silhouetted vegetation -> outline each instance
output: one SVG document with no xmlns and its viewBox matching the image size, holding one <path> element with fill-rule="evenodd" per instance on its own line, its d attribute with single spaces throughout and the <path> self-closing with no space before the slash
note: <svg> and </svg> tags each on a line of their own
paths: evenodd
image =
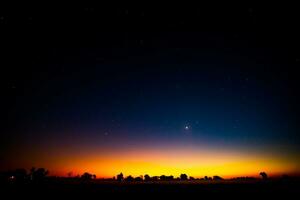
<svg viewBox="0 0 300 200">
<path fill-rule="evenodd" d="M 242 181 L 246 181 L 255 180 L 257 179 L 253 177 L 249 177 L 248 176 L 244 177 L 236 177 L 229 180 Z"/>
<path fill-rule="evenodd" d="M 117 175 L 117 181 L 123 181 L 124 179 L 124 177 L 122 173 L 121 173 Z"/>
<path fill-rule="evenodd" d="M 125 181 L 130 182 L 134 181 L 134 178 L 130 175 L 126 177 L 125 180 Z"/>
<path fill-rule="evenodd" d="M 185 174 L 181 174 L 180 176 L 180 180 L 188 180 L 188 176 Z"/>
<path fill-rule="evenodd" d="M 212 177 L 205 176 L 204 179 L 205 181 L 209 181 L 213 180 Z"/>
<path fill-rule="evenodd" d="M 30 169 L 29 173 L 27 173 L 26 169 L 22 169 L 22 168 L 11 171 L 4 172 L 0 173 L 0 181 L 2 182 L 21 183 L 25 183 L 29 182 L 36 183 L 40 183 L 44 181 L 49 173 L 49 171 L 43 168 L 39 168 L 37 169 L 33 167 L 33 168 Z"/>
<path fill-rule="evenodd" d="M 128 182 L 137 181 L 141 182 L 142 181 L 146 181 L 144 182 L 151 181 L 177 181 L 181 180 L 182 181 L 186 181 L 191 180 L 189 181 L 199 180 L 212 181 L 212 180 L 216 181 L 220 180 L 224 180 L 223 178 L 219 176 L 215 176 L 211 177 L 205 176 L 204 178 L 198 179 L 195 178 L 191 176 L 189 177 L 185 174 L 181 174 L 180 177 L 174 178 L 175 177 L 171 175 L 169 176 L 164 175 L 158 176 L 154 176 L 152 177 L 147 174 L 143 175 L 145 176 L 134 177 L 130 175 L 128 176 L 124 179 L 124 177 L 122 173 L 121 173 L 117 175 L 117 180 L 119 181 L 123 181 L 123 180 Z M 111 180 L 115 180 L 114 178 Z"/>
<path fill-rule="evenodd" d="M 144 181 L 150 181 L 151 179 L 151 177 L 147 174 L 145 175 L 144 176 Z"/>
<path fill-rule="evenodd" d="M 213 180 L 217 181 L 220 180 L 224 180 L 222 177 L 218 176 L 213 176 Z"/>
<path fill-rule="evenodd" d="M 172 176 L 161 175 L 160 178 L 160 180 L 165 181 L 170 181 L 174 180 L 174 177 Z"/>
<path fill-rule="evenodd" d="M 69 196 L 75 194 L 83 193 L 85 200 L 87 194 L 94 194 L 101 195 L 104 193 L 117 193 L 121 192 L 121 194 L 130 193 L 131 195 L 136 192 L 147 194 L 158 192 L 177 194 L 181 193 L 186 194 L 189 192 L 202 196 L 208 194 L 215 193 L 237 195 L 247 193 L 251 194 L 253 192 L 257 194 L 263 192 L 268 192 L 268 196 L 273 193 L 283 191 L 286 195 L 294 191 L 298 191 L 298 187 L 300 182 L 298 178 L 292 178 L 286 175 L 276 178 L 269 178 L 267 182 L 259 178 L 247 177 L 239 177 L 232 179 L 224 179 L 220 176 L 206 177 L 200 179 L 188 176 L 187 174 L 182 174 L 178 177 L 168 176 L 164 175 L 151 177 L 150 175 L 138 176 L 136 177 L 129 175 L 124 178 L 124 175 L 121 173 L 114 177 L 109 179 L 97 179 L 92 173 L 86 172 L 79 176 L 75 176 L 69 177 L 66 173 L 66 177 L 54 177 L 48 176 L 47 170 L 41 168 L 32 170 L 28 173 L 23 169 L 19 169 L 12 171 L 0 173 L 2 188 L 4 187 L 4 191 L 10 191 L 10 195 L 16 192 L 12 192 L 12 188 L 22 194 L 22 190 L 30 191 L 30 194 L 35 194 L 40 191 L 41 191 L 43 195 L 58 192 L 62 192 Z M 41 177 L 43 177 L 43 181 L 40 181 Z M 217 181 L 218 184 L 213 184 Z"/>
<path fill-rule="evenodd" d="M 96 179 L 96 175 L 88 173 L 89 172 L 85 172 L 82 176 L 81 174 L 81 179 L 85 181 L 90 181 L 88 180 Z"/>
<path fill-rule="evenodd" d="M 43 168 L 40 168 L 36 169 L 33 167 L 32 169 L 31 167 L 30 174 L 30 179 L 35 182 L 43 182 L 48 174 L 49 174 L 49 171 Z"/>
<path fill-rule="evenodd" d="M 268 178 L 267 174 L 264 172 L 260 172 L 260 176 L 261 176 L 263 180 L 267 180 Z"/>
<path fill-rule="evenodd" d="M 193 181 L 201 181 L 205 182 L 226 180 L 224 181 L 258 181 L 258 178 L 250 177 L 238 177 L 225 180 L 225 179 L 217 175 L 212 177 L 206 176 L 202 178 L 195 178 L 191 176 L 190 177 L 186 174 L 181 174 L 178 178 L 171 175 L 167 176 L 166 175 L 156 176 L 151 176 L 147 174 L 143 176 L 134 177 L 128 174 L 125 179 L 123 173 L 121 173 L 116 176 L 112 178 L 108 179 L 101 179 L 103 180 L 125 182 L 160 182 L 158 181 L 167 182 L 173 182 L 180 181 L 184 182 Z M 60 177 L 48 177 L 49 171 L 43 168 L 36 168 L 32 167 L 28 174 L 25 169 L 17 169 L 13 171 L 9 171 L 0 173 L 0 178 L 1 182 L 22 183 L 30 182 L 35 183 L 43 183 L 46 179 L 51 180 L 57 179 Z M 70 173 L 67 174 L 67 178 L 71 180 L 78 180 L 85 181 L 96 180 L 96 175 L 86 172 L 81 175 L 74 176 Z M 289 181 L 293 179 L 287 175 L 283 175 L 277 179 L 282 180 Z M 260 172 L 259 174 L 263 180 L 267 180 L 268 176 L 266 172 Z"/>
<path fill-rule="evenodd" d="M 134 181 L 139 181 L 137 182 L 143 181 L 143 178 L 141 176 L 139 177 L 134 178 Z"/>
</svg>

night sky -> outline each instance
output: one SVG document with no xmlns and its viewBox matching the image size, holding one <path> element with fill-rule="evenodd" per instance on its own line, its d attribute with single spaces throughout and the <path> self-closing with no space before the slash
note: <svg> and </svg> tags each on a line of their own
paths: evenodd
<svg viewBox="0 0 300 200">
<path fill-rule="evenodd" d="M 101 177 L 111 177 L 120 172 L 135 175 L 149 174 L 153 175 L 186 173 L 198 177 L 217 174 L 222 176 L 257 175 L 262 170 L 274 175 L 283 174 L 299 174 L 300 160 L 298 88 L 299 76 L 297 70 L 300 62 L 298 21 L 299 15 L 295 10 L 283 6 L 267 7 L 246 6 L 232 7 L 198 6 L 186 8 L 147 8 L 75 6 L 70 7 L 42 6 L 37 9 L 28 5 L 22 8 L 4 7 L 0 11 L 1 45 L 1 111 L 0 170 L 19 168 L 42 167 L 49 169 L 51 174 L 64 176 L 71 171 L 75 174 L 90 171 Z"/>
</svg>

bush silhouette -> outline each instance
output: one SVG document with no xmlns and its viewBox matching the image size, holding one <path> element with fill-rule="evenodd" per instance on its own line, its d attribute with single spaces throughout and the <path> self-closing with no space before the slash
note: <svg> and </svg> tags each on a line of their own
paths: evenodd
<svg viewBox="0 0 300 200">
<path fill-rule="evenodd" d="M 145 175 L 144 176 L 144 180 L 146 181 L 150 181 L 151 179 L 149 175 L 147 174 Z"/>
<path fill-rule="evenodd" d="M 160 180 L 165 181 L 170 181 L 174 180 L 174 177 L 172 176 L 161 175 L 160 178 Z"/>
<path fill-rule="evenodd" d="M 85 181 L 91 180 L 93 177 L 93 175 L 87 172 L 85 172 L 85 173 L 81 175 L 81 179 Z"/>
<path fill-rule="evenodd" d="M 39 182 L 44 181 L 46 177 L 49 173 L 49 171 L 43 168 L 40 168 L 36 169 L 33 167 L 32 169 L 31 167 L 30 174 L 31 180 L 35 182 Z"/>
<path fill-rule="evenodd" d="M 126 181 L 130 182 L 134 181 L 134 178 L 130 175 L 126 177 L 125 180 Z"/>
<path fill-rule="evenodd" d="M 135 180 L 133 181 L 140 181 L 138 182 L 143 181 L 143 178 L 141 177 L 137 177 L 133 179 Z"/>
<path fill-rule="evenodd" d="M 266 173 L 264 172 L 260 172 L 260 174 L 259 174 L 262 178 L 264 180 L 268 179 L 268 177 Z"/>
<path fill-rule="evenodd" d="M 213 180 L 224 180 L 222 177 L 218 176 L 213 176 Z"/>
<path fill-rule="evenodd" d="M 180 176 L 180 180 L 188 180 L 188 176 L 185 174 L 181 174 Z"/>
<path fill-rule="evenodd" d="M 124 177 L 122 173 L 121 173 L 117 175 L 117 181 L 123 181 L 124 179 Z"/>
</svg>

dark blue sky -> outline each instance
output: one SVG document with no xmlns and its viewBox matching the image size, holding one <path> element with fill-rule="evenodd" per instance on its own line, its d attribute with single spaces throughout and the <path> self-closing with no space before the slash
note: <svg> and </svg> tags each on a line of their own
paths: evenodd
<svg viewBox="0 0 300 200">
<path fill-rule="evenodd" d="M 189 64 L 158 66 L 153 65 L 138 67 L 95 66 L 91 68 L 83 68 L 79 66 L 66 68 L 74 73 L 70 76 L 58 76 L 41 83 L 32 83 L 31 87 L 36 87 L 36 91 L 29 96 L 25 95 L 16 100 L 17 109 L 21 111 L 16 117 L 24 131 L 34 135 L 34 132 L 69 130 L 96 130 L 118 136 L 122 131 L 131 132 L 133 138 L 135 134 L 148 135 L 159 137 L 172 137 L 180 139 L 186 125 L 190 127 L 194 137 L 206 138 L 217 141 L 254 142 L 278 143 L 283 141 L 294 143 L 297 135 L 289 124 L 293 116 L 290 110 L 287 90 L 289 86 L 284 73 L 275 74 L 272 68 L 242 68 L 225 63 L 217 65 Z M 267 76 L 269 72 L 273 77 Z M 274 81 L 273 76 L 278 76 Z M 19 86 L 14 89 L 19 91 Z M 54 73 L 57 69 L 51 69 Z"/>
</svg>

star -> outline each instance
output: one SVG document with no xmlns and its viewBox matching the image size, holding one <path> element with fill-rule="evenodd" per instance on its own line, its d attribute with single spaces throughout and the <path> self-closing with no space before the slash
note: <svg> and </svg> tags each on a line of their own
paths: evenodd
<svg viewBox="0 0 300 200">
<path fill-rule="evenodd" d="M 189 130 L 190 128 L 190 127 L 186 125 L 184 128 L 185 130 Z"/>
</svg>

